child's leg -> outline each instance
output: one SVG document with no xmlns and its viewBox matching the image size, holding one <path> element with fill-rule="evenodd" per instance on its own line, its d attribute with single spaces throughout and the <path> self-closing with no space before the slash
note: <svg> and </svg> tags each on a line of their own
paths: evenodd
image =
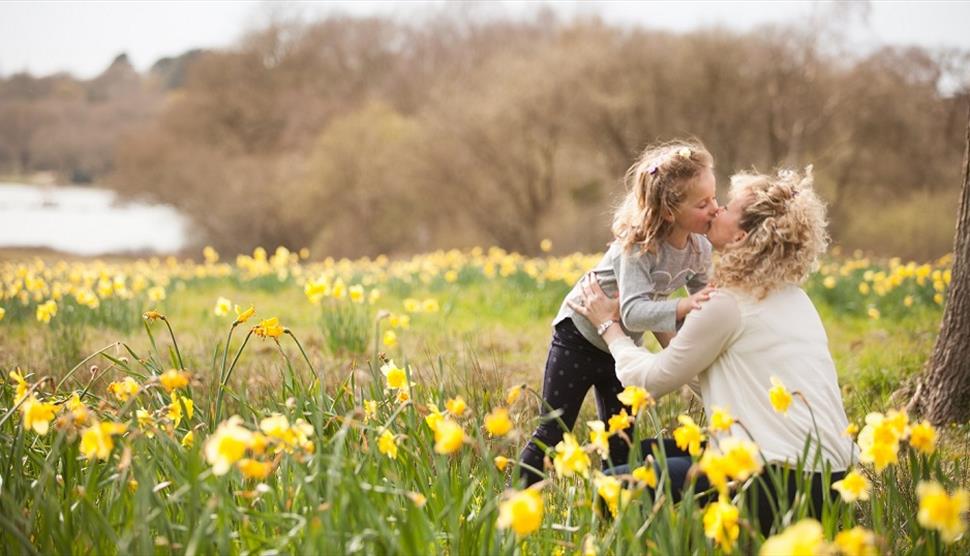
<svg viewBox="0 0 970 556">
<path fill-rule="evenodd" d="M 624 389 L 615 373 L 615 361 L 610 354 L 603 352 L 598 352 L 602 355 L 594 358 L 593 369 L 595 369 L 595 385 L 597 409 L 599 418 L 605 423 L 614 415 L 619 414 L 624 407 L 617 397 Z M 618 434 L 613 434 L 609 440 L 609 459 L 613 465 L 627 464 L 630 450 L 626 440 Z M 627 435 L 632 437 L 632 428 L 625 430 Z M 609 462 L 604 462 L 604 467 L 609 467 Z M 641 455 L 646 456 L 650 452 L 645 452 Z"/>
<path fill-rule="evenodd" d="M 570 432 L 573 428 L 586 394 L 592 384 L 592 377 L 586 364 L 587 348 L 596 349 L 583 338 L 571 320 L 567 319 L 556 326 L 544 371 L 543 390 L 543 402 L 539 414 L 543 416 L 554 410 L 562 410 L 562 416 L 541 422 L 533 434 L 533 438 L 552 448 L 562 440 L 564 432 Z M 535 442 L 530 441 L 523 450 L 520 456 L 520 463 L 542 471 L 545 453 Z M 524 478 L 526 487 L 542 479 L 540 475 L 522 466 L 520 476 Z M 563 424 L 568 429 L 563 431 Z"/>
</svg>

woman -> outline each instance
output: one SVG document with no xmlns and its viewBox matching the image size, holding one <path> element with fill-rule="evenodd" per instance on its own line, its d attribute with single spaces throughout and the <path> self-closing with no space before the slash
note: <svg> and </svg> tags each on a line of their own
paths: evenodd
<svg viewBox="0 0 970 556">
<path fill-rule="evenodd" d="M 707 236 L 720 255 L 713 277 L 718 289 L 700 310 L 691 312 L 668 347 L 655 355 L 633 344 L 618 325 L 617 302 L 605 296 L 596 281 L 586 280 L 583 305 L 572 307 L 597 326 L 616 361 L 616 374 L 624 386 L 635 385 L 647 389 L 656 399 L 689 384 L 699 389 L 709 419 L 715 406 L 729 411 L 739 423 L 732 426 L 729 434 L 755 441 L 767 466 L 793 468 L 800 458 L 810 472 L 813 512 L 820 513 L 823 495 L 830 496 L 822 472 L 830 469 L 832 481 L 838 480 L 854 459 L 854 444 L 842 434 L 848 424 L 824 328 L 810 299 L 798 285 L 808 277 L 828 243 L 824 206 L 812 190 L 810 168 L 804 177 L 788 172 L 776 176 L 740 174 L 733 177 L 729 204 L 714 218 Z M 686 481 L 691 462 L 690 455 L 665 442 L 668 474 L 676 497 Z M 790 391 L 800 393 L 782 416 L 772 405 L 768 393 L 777 380 Z M 762 490 L 757 494 L 759 519 L 766 534 L 774 518 L 771 507 L 778 494 Z M 788 500 L 794 500 L 795 477 L 789 477 Z M 696 488 L 708 486 L 702 477 Z"/>
</svg>

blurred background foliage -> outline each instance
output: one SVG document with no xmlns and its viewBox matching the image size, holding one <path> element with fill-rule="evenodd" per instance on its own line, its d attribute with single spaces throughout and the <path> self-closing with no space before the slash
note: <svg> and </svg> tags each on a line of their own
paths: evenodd
<svg viewBox="0 0 970 556">
<path fill-rule="evenodd" d="M 193 220 L 195 247 L 208 243 L 225 253 L 250 252 L 257 244 L 308 247 L 317 255 L 350 256 L 414 253 L 484 244 L 534 255 L 542 238 L 552 238 L 556 252 L 599 251 L 609 239 L 609 212 L 622 191 L 621 177 L 645 143 L 696 135 L 715 153 L 721 197 L 734 170 L 815 164 L 818 188 L 831 205 L 832 234 L 844 247 L 926 261 L 950 250 L 960 181 L 963 126 L 970 97 L 970 52 L 904 47 L 855 52 L 840 33 L 838 18 L 763 27 L 746 33 L 714 28 L 681 33 L 608 25 L 595 18 L 564 20 L 547 11 L 529 20 L 476 20 L 455 10 L 409 24 L 389 18 L 332 16 L 311 22 L 275 17 L 224 50 L 196 50 L 161 60 L 142 75 L 121 55 L 96 79 L 18 74 L 0 78 L 0 175 L 20 176 L 53 171 L 61 181 L 107 185 L 127 195 L 173 204 Z"/>
</svg>

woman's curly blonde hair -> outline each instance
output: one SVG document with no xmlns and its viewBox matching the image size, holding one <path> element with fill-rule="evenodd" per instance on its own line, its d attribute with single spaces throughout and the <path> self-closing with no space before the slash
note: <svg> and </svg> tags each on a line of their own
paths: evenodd
<svg viewBox="0 0 970 556">
<path fill-rule="evenodd" d="M 647 147 L 625 174 L 627 194 L 614 213 L 612 229 L 615 238 L 620 241 L 625 251 L 632 251 L 633 245 L 639 245 L 641 253 L 655 252 L 660 242 L 670 234 L 673 224 L 670 218 L 687 198 L 691 186 L 705 168 L 713 168 L 713 157 L 701 142 L 694 140 L 678 140 Z"/>
<path fill-rule="evenodd" d="M 745 197 L 747 202 L 739 222 L 740 228 L 747 233 L 745 238 L 733 244 L 721 254 L 715 272 L 715 279 L 719 286 L 732 286 L 750 293 L 758 299 L 762 299 L 774 290 L 786 284 L 801 284 L 817 267 L 818 259 L 826 250 L 829 240 L 825 205 L 813 190 L 812 166 L 808 166 L 803 174 L 788 170 L 779 171 L 776 176 L 752 173 L 740 173 L 731 177 L 731 198 Z"/>
</svg>

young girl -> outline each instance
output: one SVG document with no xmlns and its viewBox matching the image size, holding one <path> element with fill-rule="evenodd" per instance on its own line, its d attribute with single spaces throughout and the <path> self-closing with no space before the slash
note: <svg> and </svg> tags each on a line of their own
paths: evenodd
<svg viewBox="0 0 970 556">
<path fill-rule="evenodd" d="M 626 175 L 628 193 L 614 215 L 612 230 L 615 238 L 604 256 L 594 269 L 601 287 L 611 296 L 620 295 L 621 325 L 625 333 L 639 345 L 644 331 L 650 330 L 665 345 L 689 311 L 708 295 L 707 281 L 711 262 L 711 245 L 704 236 L 717 212 L 713 158 L 701 143 L 689 141 L 677 141 L 646 148 Z M 541 414 L 558 409 L 563 424 L 572 430 L 589 387 L 595 387 L 598 416 L 604 422 L 621 411 L 622 405 L 616 397 L 624 389 L 615 375 L 614 360 L 596 327 L 569 307 L 567 301 L 582 302 L 582 287 L 577 283 L 567 297 L 553 323 L 554 333 L 545 368 Z M 543 419 L 520 457 L 520 472 L 529 486 L 542 478 L 533 470 L 543 471 L 544 453 L 535 440 L 552 449 L 563 437 L 564 431 L 556 418 Z M 630 449 L 622 438 L 614 434 L 610 439 L 610 460 L 615 464 L 626 463 Z M 667 298 L 684 285 L 691 295 L 680 300 Z"/>
</svg>

